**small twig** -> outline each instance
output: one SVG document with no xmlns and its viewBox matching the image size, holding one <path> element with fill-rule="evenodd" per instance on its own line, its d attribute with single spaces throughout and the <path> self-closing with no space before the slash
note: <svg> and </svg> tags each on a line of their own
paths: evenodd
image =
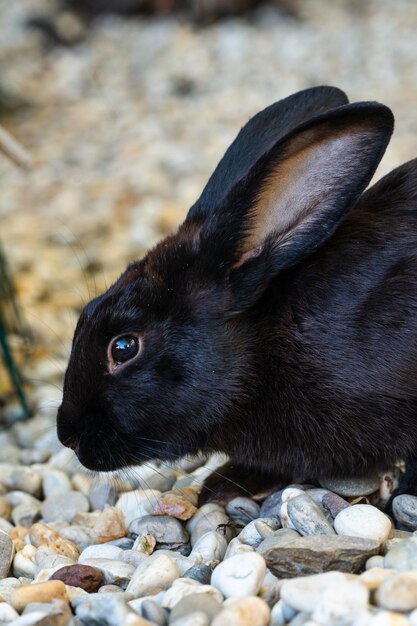
<svg viewBox="0 0 417 626">
<path fill-rule="evenodd" d="M 0 151 L 4 154 L 20 167 L 24 169 L 29 169 L 32 164 L 32 159 L 29 153 L 12 135 L 1 126 L 0 127 Z"/>
</svg>

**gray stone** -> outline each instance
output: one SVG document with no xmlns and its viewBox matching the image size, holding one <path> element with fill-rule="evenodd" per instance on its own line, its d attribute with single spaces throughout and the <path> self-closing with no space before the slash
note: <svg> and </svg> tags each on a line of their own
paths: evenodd
<svg viewBox="0 0 417 626">
<path fill-rule="evenodd" d="M 340 511 L 350 506 L 351 505 L 338 495 L 331 492 L 328 492 L 323 495 L 322 500 L 322 507 L 329 512 L 333 519 L 337 516 Z"/>
<path fill-rule="evenodd" d="M 380 545 L 377 541 L 367 539 L 332 535 L 318 535 L 320 536 L 290 537 L 281 537 L 276 541 L 274 536 L 269 537 L 261 543 L 257 550 L 265 559 L 268 567 L 278 578 L 301 576 L 335 570 L 352 573 L 357 573 L 363 568 L 367 559 L 372 556 L 378 554 Z"/>
<path fill-rule="evenodd" d="M 75 605 L 75 612 L 77 617 L 87 626 L 120 626 L 130 619 L 134 625 L 133 616 L 137 615 L 127 604 L 125 594 L 111 593 L 97 593 L 75 599 L 72 604 Z"/>
<path fill-rule="evenodd" d="M 7 488 L 11 490 L 19 490 L 34 496 L 37 497 L 41 495 L 42 480 L 40 475 L 31 468 L 20 466 L 16 466 L 6 479 L 4 483 Z"/>
<path fill-rule="evenodd" d="M 41 509 L 42 517 L 46 522 L 60 520 L 71 522 L 74 517 L 77 513 L 85 512 L 89 512 L 89 501 L 81 492 L 71 491 L 66 493 L 52 495 L 45 499 Z"/>
<path fill-rule="evenodd" d="M 63 471 L 56 469 L 50 469 L 46 470 L 43 475 L 43 490 L 45 498 L 47 498 L 53 495 L 66 493 L 72 490 L 71 482 L 67 475 Z"/>
<path fill-rule="evenodd" d="M 14 546 L 12 541 L 8 534 L 0 530 L 0 579 L 6 578 L 8 574 L 13 560 L 14 554 Z"/>
<path fill-rule="evenodd" d="M 17 526 L 22 526 L 28 528 L 30 528 L 35 522 L 39 520 L 41 516 L 40 512 L 41 504 L 26 504 L 22 503 L 14 508 L 12 511 L 12 517 L 13 523 Z"/>
<path fill-rule="evenodd" d="M 170 615 L 170 621 L 174 621 L 186 616 L 194 612 L 199 611 L 203 612 L 209 619 L 210 623 L 221 610 L 222 606 L 217 600 L 208 594 L 200 593 L 195 593 L 182 598 L 173 608 Z"/>
<path fill-rule="evenodd" d="M 193 566 L 186 571 L 183 575 L 184 578 L 189 578 L 197 581 L 202 584 L 209 584 L 211 579 L 212 569 L 205 564 L 203 562 L 202 564 Z"/>
<path fill-rule="evenodd" d="M 141 606 L 141 614 L 143 618 L 158 626 L 166 626 L 168 622 L 166 612 L 154 601 L 150 599 L 145 599 Z"/>
<path fill-rule="evenodd" d="M 214 531 L 217 532 L 221 531 L 229 542 L 234 534 L 233 530 L 229 527 L 229 519 L 223 510 L 214 510 L 200 516 L 191 531 L 191 545 L 194 546 L 200 538 L 208 532 Z M 193 517 L 197 517 L 201 510 Z"/>
<path fill-rule="evenodd" d="M 260 517 L 274 517 L 279 518 L 279 514 L 282 502 L 282 494 L 285 489 L 280 489 L 279 491 L 275 492 L 266 498 L 261 507 L 260 512 Z"/>
<path fill-rule="evenodd" d="M 288 513 L 291 520 L 297 531 L 303 536 L 314 535 L 334 535 L 335 531 L 326 518 L 320 507 L 306 494 L 302 494 L 288 500 L 287 505 Z"/>
<path fill-rule="evenodd" d="M 413 534 L 410 538 L 400 540 L 390 548 L 384 557 L 384 567 L 388 569 L 395 569 L 401 571 L 417 570 L 417 536 Z"/>
<path fill-rule="evenodd" d="M 347 497 L 362 496 L 368 495 L 373 493 L 379 489 L 380 483 L 379 475 L 369 475 L 371 476 L 342 479 L 330 479 L 321 481 L 321 486 L 341 496 Z"/>
<path fill-rule="evenodd" d="M 169 548 L 173 549 L 189 542 L 189 538 L 188 533 L 177 519 L 167 516 L 159 516 L 147 515 L 133 520 L 129 526 L 129 535 L 134 538 L 146 531 L 153 535 L 157 542 L 159 548 Z"/>
<path fill-rule="evenodd" d="M 407 528 L 414 530 L 417 530 L 417 496 L 405 494 L 394 497 L 392 503 L 393 512 L 396 519 Z"/>
<path fill-rule="evenodd" d="M 90 502 L 92 510 L 102 510 L 107 503 L 112 506 L 115 504 L 117 497 L 117 491 L 114 486 L 107 482 L 103 482 L 93 482 L 88 495 Z"/>
<path fill-rule="evenodd" d="M 238 537 L 242 542 L 253 547 L 257 547 L 265 538 L 274 532 L 279 524 L 278 519 L 268 518 L 268 520 L 261 519 L 257 519 L 247 524 L 239 534 Z"/>
<path fill-rule="evenodd" d="M 245 525 L 260 516 L 260 505 L 249 498 L 243 497 L 236 497 L 227 503 L 225 510 L 227 515 L 235 522 Z"/>
</svg>

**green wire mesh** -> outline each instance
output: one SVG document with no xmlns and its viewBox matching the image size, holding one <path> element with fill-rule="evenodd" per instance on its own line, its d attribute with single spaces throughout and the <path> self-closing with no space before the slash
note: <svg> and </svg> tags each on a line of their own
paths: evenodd
<svg viewBox="0 0 417 626">
<path fill-rule="evenodd" d="M 23 377 L 14 359 L 10 344 L 9 337 L 11 333 L 19 335 L 28 341 L 29 335 L 20 311 L 18 307 L 7 264 L 5 253 L 0 244 L 0 357 L 2 360 L 6 371 L 9 377 L 12 388 L 23 410 L 26 417 L 29 413 L 29 409 L 23 383 Z"/>
</svg>

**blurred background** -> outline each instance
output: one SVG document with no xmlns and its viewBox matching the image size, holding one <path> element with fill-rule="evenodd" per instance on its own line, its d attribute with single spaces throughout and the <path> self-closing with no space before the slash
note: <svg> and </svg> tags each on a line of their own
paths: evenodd
<svg viewBox="0 0 417 626">
<path fill-rule="evenodd" d="M 0 238 L 20 306 L 21 324 L 9 323 L 9 339 L 19 366 L 27 380 L 57 401 L 74 326 L 82 304 L 119 276 L 128 261 L 136 258 L 181 222 L 227 146 L 249 117 L 272 102 L 300 89 L 319 84 L 333 84 L 347 91 L 351 100 L 380 100 L 392 108 L 397 119 L 395 135 L 377 177 L 417 154 L 417 3 L 411 0 L 279 0 L 269 3 L 250 0 L 3 0 L 0 4 L 0 122 L 31 154 L 33 163 L 29 172 L 19 168 L 0 154 Z M 14 405 L 8 404 L 11 386 L 3 363 L 0 367 L 0 394 L 6 419 L 12 419 Z M 21 338 L 23 327 L 29 327 L 33 337 L 30 352 L 22 350 L 28 343 Z"/>
</svg>

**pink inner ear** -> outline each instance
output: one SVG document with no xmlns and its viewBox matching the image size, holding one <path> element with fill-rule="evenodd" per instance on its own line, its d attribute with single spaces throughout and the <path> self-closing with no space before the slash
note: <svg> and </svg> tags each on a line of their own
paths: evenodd
<svg viewBox="0 0 417 626">
<path fill-rule="evenodd" d="M 256 257 L 260 255 L 263 249 L 263 244 L 261 244 L 243 253 L 238 261 L 233 265 L 233 269 L 237 269 L 238 268 L 251 258 L 252 258 Z"/>
</svg>

